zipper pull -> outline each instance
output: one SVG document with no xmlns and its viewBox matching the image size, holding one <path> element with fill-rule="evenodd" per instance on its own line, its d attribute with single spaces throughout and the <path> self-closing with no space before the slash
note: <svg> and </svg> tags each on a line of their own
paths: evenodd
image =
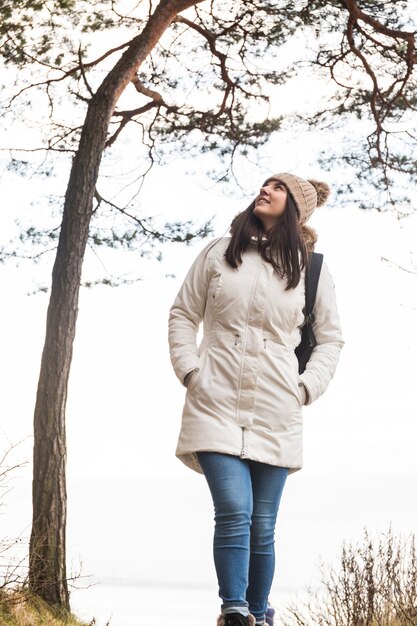
<svg viewBox="0 0 417 626">
<path fill-rule="evenodd" d="M 245 444 L 244 433 L 245 435 L 245 428 L 243 425 L 242 430 L 242 446 L 240 456 L 242 457 L 246 455 Z"/>
<path fill-rule="evenodd" d="M 238 339 L 240 338 L 240 334 L 239 333 L 235 333 L 235 341 L 234 345 L 237 345 Z"/>
<path fill-rule="evenodd" d="M 266 347 L 267 338 L 263 338 L 264 346 L 265 349 Z"/>
</svg>

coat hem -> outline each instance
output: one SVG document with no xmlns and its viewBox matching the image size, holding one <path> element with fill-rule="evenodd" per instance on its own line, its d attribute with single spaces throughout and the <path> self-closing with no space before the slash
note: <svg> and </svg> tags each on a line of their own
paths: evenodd
<svg viewBox="0 0 417 626">
<path fill-rule="evenodd" d="M 201 448 L 201 449 L 186 453 L 175 453 L 175 456 L 183 463 L 188 467 L 198 473 L 205 475 L 198 460 L 196 452 L 199 451 L 208 451 L 207 448 Z M 288 475 L 292 474 L 302 469 L 303 465 L 288 466 L 290 465 L 282 465 L 278 463 L 268 463 L 267 461 L 245 455 L 245 457 L 241 457 L 240 452 L 235 452 L 215 450 L 211 450 L 209 451 L 220 452 L 224 454 L 229 454 L 240 457 L 243 460 L 251 460 L 268 464 L 273 465 L 279 467 L 288 467 Z"/>
</svg>

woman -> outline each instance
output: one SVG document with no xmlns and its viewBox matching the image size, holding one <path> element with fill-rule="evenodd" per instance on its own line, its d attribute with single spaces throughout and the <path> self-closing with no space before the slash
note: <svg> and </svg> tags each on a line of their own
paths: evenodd
<svg viewBox="0 0 417 626">
<path fill-rule="evenodd" d="M 305 224 L 317 206 L 324 204 L 331 190 L 326 183 L 303 179 L 293 174 L 281 173 L 268 178 L 249 207 L 234 218 L 230 227 L 231 237 L 215 238 L 197 255 L 170 309 L 168 327 L 168 339 L 172 366 L 181 383 L 187 388 L 176 455 L 186 466 L 205 475 L 213 500 L 215 515 L 213 554 L 222 603 L 216 626 L 250 626 L 271 623 L 268 600 L 275 569 L 274 532 L 279 504 L 287 476 L 302 468 L 302 406 L 311 404 L 323 394 L 334 374 L 344 342 L 341 331 L 333 279 L 324 259 L 318 284 L 313 325 L 317 343 L 304 372 L 300 375 L 294 350 L 300 342 L 305 300 L 305 268 L 317 238 L 316 232 Z M 197 348 L 196 334 L 203 319 L 204 337 Z"/>
</svg>

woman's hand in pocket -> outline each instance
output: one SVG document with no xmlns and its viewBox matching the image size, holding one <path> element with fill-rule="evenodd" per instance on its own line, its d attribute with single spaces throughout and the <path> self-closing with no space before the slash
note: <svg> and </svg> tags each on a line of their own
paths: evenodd
<svg viewBox="0 0 417 626">
<path fill-rule="evenodd" d="M 187 373 L 184 379 L 184 384 L 187 388 L 190 378 L 191 380 L 192 374 L 199 370 L 197 369 L 199 368 L 194 368 L 194 369 Z"/>
</svg>

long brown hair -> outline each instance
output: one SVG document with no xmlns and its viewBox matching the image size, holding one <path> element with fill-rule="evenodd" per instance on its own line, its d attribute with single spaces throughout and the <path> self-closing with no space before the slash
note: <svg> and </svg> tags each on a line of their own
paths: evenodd
<svg viewBox="0 0 417 626">
<path fill-rule="evenodd" d="M 262 221 L 254 214 L 255 200 L 243 211 L 234 217 L 230 226 L 231 239 L 224 255 L 230 266 L 237 269 L 242 262 L 242 255 L 251 241 L 251 236 L 256 236 L 258 250 L 264 260 L 271 263 L 280 278 L 287 277 L 287 283 L 286 290 L 296 287 L 299 282 L 302 269 L 307 265 L 310 251 L 314 249 L 314 244 L 317 240 L 317 235 L 314 229 L 300 224 L 298 209 L 293 197 L 286 186 L 287 192 L 286 205 L 283 213 L 266 234 L 268 239 L 261 240 L 264 233 Z"/>
</svg>

